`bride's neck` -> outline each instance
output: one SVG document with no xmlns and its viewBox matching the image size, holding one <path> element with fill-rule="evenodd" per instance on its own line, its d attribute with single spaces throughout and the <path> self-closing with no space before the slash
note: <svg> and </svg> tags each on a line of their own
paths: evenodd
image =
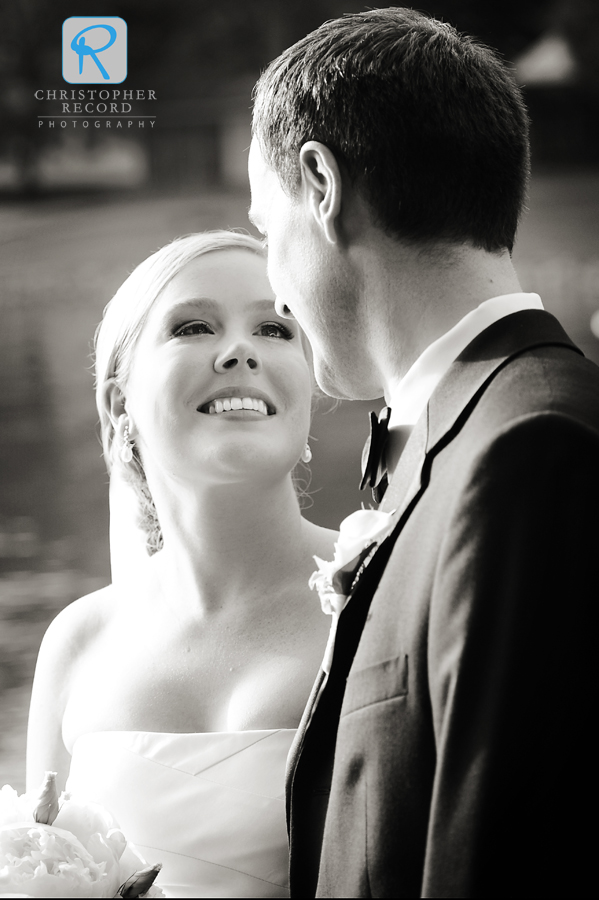
<svg viewBox="0 0 599 900">
<path fill-rule="evenodd" d="M 276 483 L 216 485 L 194 489 L 187 485 L 168 490 L 152 489 L 164 539 L 164 548 L 156 557 L 155 563 L 164 590 L 168 591 L 172 602 L 199 613 L 221 610 L 224 605 L 247 604 L 248 593 L 258 597 L 272 593 L 273 586 L 284 582 L 303 564 L 305 555 L 301 514 L 290 476 Z"/>
</svg>

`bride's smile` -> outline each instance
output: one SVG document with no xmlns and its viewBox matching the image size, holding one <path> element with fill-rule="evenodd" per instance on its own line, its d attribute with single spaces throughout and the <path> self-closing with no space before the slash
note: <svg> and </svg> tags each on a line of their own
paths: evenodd
<svg viewBox="0 0 599 900">
<path fill-rule="evenodd" d="M 202 413 L 219 414 L 231 412 L 236 413 L 256 412 L 263 416 L 275 415 L 276 411 L 272 405 L 262 397 L 257 397 L 255 391 L 234 386 L 229 389 L 224 389 L 219 392 L 209 401 L 199 406 L 198 411 Z M 226 418 L 239 418 L 234 415 Z M 252 415 L 249 420 L 256 419 Z M 245 414 L 241 419 L 246 419 Z"/>
</svg>

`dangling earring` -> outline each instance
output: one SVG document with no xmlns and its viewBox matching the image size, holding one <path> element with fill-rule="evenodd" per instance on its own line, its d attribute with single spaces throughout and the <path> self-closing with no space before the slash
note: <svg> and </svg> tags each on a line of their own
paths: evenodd
<svg viewBox="0 0 599 900">
<path fill-rule="evenodd" d="M 310 446 L 307 441 L 304 450 L 303 450 L 300 458 L 303 463 L 307 464 L 311 461 L 312 457 L 312 452 Z"/>
<path fill-rule="evenodd" d="M 124 427 L 123 440 L 119 455 L 122 462 L 127 463 L 131 462 L 133 455 L 133 443 L 130 437 L 129 426 L 128 422 Z"/>
</svg>

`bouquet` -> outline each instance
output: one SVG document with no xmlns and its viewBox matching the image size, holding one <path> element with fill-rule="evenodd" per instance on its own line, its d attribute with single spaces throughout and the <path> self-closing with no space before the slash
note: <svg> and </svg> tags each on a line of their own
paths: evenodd
<svg viewBox="0 0 599 900">
<path fill-rule="evenodd" d="M 127 841 L 112 816 L 101 805 L 80 802 L 65 792 L 58 798 L 55 779 L 56 773 L 48 772 L 38 795 L 24 794 L 20 796 L 11 786 L 5 785 L 0 792 L 0 897 L 62 897 L 66 898 L 163 897 L 162 891 L 153 884 L 161 866 L 146 866 L 145 861 Z"/>
</svg>

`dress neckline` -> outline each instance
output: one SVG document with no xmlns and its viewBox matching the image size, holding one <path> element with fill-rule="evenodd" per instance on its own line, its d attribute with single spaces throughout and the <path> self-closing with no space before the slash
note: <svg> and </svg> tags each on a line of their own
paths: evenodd
<svg viewBox="0 0 599 900">
<path fill-rule="evenodd" d="M 275 728 L 271 729 L 252 729 L 233 731 L 191 732 L 169 732 L 134 730 L 127 730 L 109 729 L 85 732 L 77 736 L 73 742 L 71 752 L 72 756 L 78 742 L 82 739 L 88 737 L 94 737 L 102 735 L 142 735 L 168 737 L 176 737 L 187 738 L 199 736 L 205 737 L 209 735 L 219 736 L 248 735 L 264 735 L 285 732 L 293 733 L 297 731 L 297 728 Z"/>
</svg>

